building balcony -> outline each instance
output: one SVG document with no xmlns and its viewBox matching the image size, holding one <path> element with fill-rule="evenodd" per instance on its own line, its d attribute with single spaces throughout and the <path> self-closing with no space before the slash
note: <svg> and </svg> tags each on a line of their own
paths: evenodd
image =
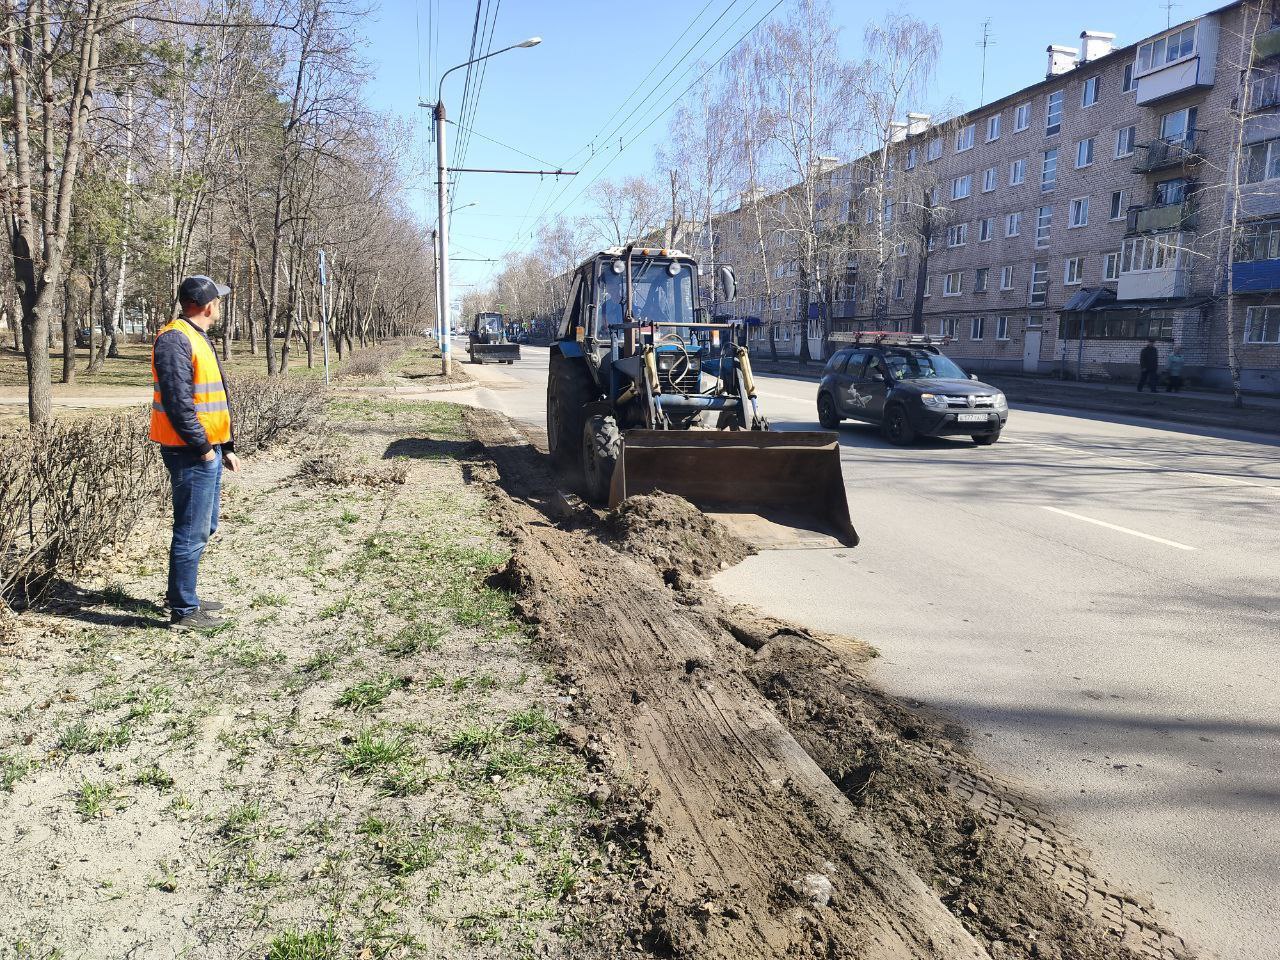
<svg viewBox="0 0 1280 960">
<path fill-rule="evenodd" d="M 1259 62 L 1280 55 L 1280 26 L 1257 34 L 1254 40 L 1254 61 Z"/>
<path fill-rule="evenodd" d="M 1178 203 L 1132 207 L 1128 209 L 1126 232 L 1131 234 L 1195 228 L 1198 219 L 1197 212 L 1190 200 Z"/>
<path fill-rule="evenodd" d="M 1280 291 L 1280 259 L 1269 259 L 1244 262 L 1237 262 L 1232 265 L 1232 288 L 1235 293 L 1262 293 Z"/>
<path fill-rule="evenodd" d="M 1191 285 L 1191 270 L 1185 267 L 1177 267 L 1168 269 L 1137 271 L 1121 274 L 1117 285 L 1116 296 L 1117 301 L 1159 299 L 1177 299 L 1189 296 Z"/>
<path fill-rule="evenodd" d="M 1197 149 L 1195 131 L 1185 141 L 1172 142 L 1158 139 L 1144 144 L 1138 144 L 1136 148 L 1133 171 L 1137 173 L 1152 173 L 1199 163 L 1203 158 Z"/>
</svg>

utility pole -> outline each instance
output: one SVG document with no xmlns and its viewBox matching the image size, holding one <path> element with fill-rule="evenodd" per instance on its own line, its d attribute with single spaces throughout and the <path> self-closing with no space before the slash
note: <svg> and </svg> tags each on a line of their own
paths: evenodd
<svg viewBox="0 0 1280 960">
<path fill-rule="evenodd" d="M 441 308 L 439 282 L 440 260 L 439 256 L 438 239 L 439 234 L 438 230 L 433 229 L 431 233 L 433 248 L 434 274 L 437 281 L 435 288 L 435 333 L 443 355 L 443 330 L 442 323 L 443 313 Z"/>
</svg>

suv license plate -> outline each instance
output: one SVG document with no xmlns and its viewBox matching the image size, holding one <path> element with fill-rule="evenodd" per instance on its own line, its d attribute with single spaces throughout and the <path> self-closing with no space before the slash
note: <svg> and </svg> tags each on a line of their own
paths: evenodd
<svg viewBox="0 0 1280 960">
<path fill-rule="evenodd" d="M 957 417 L 958 422 L 972 423 L 973 422 L 986 422 L 988 418 L 986 414 L 976 413 L 959 413 Z"/>
</svg>

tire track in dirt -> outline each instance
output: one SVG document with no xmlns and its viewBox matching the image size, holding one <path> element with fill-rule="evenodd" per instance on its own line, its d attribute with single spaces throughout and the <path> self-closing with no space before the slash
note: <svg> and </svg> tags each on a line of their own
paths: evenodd
<svg viewBox="0 0 1280 960">
<path fill-rule="evenodd" d="M 652 567 L 611 550 L 589 529 L 558 525 L 547 519 L 556 488 L 541 459 L 504 419 L 474 411 L 470 426 L 493 460 L 472 464 L 472 478 L 489 485 L 516 552 L 504 576 L 551 658 L 570 671 L 587 722 L 604 743 L 615 777 L 638 790 L 648 804 L 646 846 L 658 881 L 645 906 L 654 928 L 646 939 L 659 955 L 729 960 L 781 957 L 980 960 L 990 955 L 925 884 L 881 824 L 860 815 L 780 721 L 778 716 L 746 674 L 748 651 L 707 611 L 682 602 Z"/>
</svg>

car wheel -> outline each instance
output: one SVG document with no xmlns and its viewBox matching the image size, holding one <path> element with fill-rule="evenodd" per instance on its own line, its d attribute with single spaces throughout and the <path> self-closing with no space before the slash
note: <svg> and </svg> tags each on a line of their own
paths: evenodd
<svg viewBox="0 0 1280 960">
<path fill-rule="evenodd" d="M 904 408 L 898 403 L 886 409 L 882 423 L 882 432 L 885 438 L 891 443 L 898 446 L 906 446 L 915 440 L 916 433 L 910 423 Z"/>
<path fill-rule="evenodd" d="M 837 412 L 832 397 L 826 393 L 821 393 L 818 398 L 817 407 L 819 421 L 822 427 L 829 430 L 837 429 L 842 419 Z"/>
<path fill-rule="evenodd" d="M 993 433 L 982 435 L 973 435 L 971 438 L 974 444 L 979 445 L 991 445 L 997 442 L 1000 437 L 1000 430 Z"/>
</svg>

